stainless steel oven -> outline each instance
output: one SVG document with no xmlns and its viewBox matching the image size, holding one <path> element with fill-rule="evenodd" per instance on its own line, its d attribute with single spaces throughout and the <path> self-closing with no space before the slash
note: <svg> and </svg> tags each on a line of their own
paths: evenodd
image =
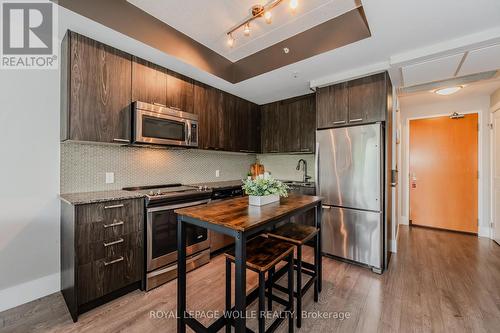
<svg viewBox="0 0 500 333">
<path fill-rule="evenodd" d="M 171 108 L 159 105 L 146 103 L 138 101 L 134 103 L 133 122 L 133 142 L 140 144 L 150 144 L 176 146 L 194 147 L 198 147 L 198 116 L 194 114 Z"/>
<path fill-rule="evenodd" d="M 192 206 L 207 204 L 210 199 L 204 199 L 195 201 L 165 205 L 156 207 L 148 207 L 146 210 L 147 216 L 146 237 L 147 249 L 146 253 L 147 259 L 146 290 L 149 290 L 177 277 L 177 216 L 174 212 L 175 209 Z M 186 234 L 188 271 L 207 263 L 210 259 L 210 239 L 207 229 L 191 225 L 186 225 Z"/>
</svg>

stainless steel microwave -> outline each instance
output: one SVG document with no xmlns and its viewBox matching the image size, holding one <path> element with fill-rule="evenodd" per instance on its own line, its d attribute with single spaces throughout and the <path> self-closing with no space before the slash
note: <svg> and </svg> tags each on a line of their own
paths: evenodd
<svg viewBox="0 0 500 333">
<path fill-rule="evenodd" d="M 133 113 L 133 142 L 137 144 L 150 144 L 175 146 L 198 147 L 198 116 L 194 114 L 155 104 L 151 104 L 138 101 L 134 102 Z"/>
</svg>

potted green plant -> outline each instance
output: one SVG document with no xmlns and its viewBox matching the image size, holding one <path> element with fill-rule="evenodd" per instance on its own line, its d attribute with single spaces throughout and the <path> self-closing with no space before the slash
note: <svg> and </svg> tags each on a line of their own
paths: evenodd
<svg viewBox="0 0 500 333">
<path fill-rule="evenodd" d="M 267 173 L 263 175 L 259 175 L 254 179 L 248 178 L 247 180 L 243 180 L 243 184 L 242 188 L 249 197 L 249 204 L 255 206 L 261 206 L 275 202 L 279 201 L 281 197 L 287 197 L 289 188 L 288 186 L 280 181 L 273 178 Z"/>
</svg>

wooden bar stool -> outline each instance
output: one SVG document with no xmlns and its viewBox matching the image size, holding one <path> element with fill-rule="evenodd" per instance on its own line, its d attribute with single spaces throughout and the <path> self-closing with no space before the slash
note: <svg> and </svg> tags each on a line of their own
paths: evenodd
<svg viewBox="0 0 500 333">
<path fill-rule="evenodd" d="M 289 332 L 293 333 L 294 329 L 293 320 L 294 303 L 293 286 L 293 277 L 294 273 L 293 254 L 294 246 L 290 243 L 267 237 L 259 236 L 249 240 L 246 244 L 246 267 L 251 270 L 259 274 L 258 288 L 249 294 L 246 299 L 247 307 L 258 297 L 258 317 L 259 333 L 263 333 L 274 332 L 285 318 L 288 317 Z M 275 266 L 283 260 L 287 260 L 287 264 L 284 268 L 288 270 L 288 288 L 283 288 L 289 296 L 287 300 L 281 299 L 275 295 L 273 299 L 285 306 L 286 316 L 284 317 L 280 314 L 266 331 L 265 328 L 265 296 L 266 285 L 265 274 L 275 269 Z M 231 264 L 235 259 L 235 251 L 233 249 L 225 253 L 226 259 L 226 314 L 233 310 L 231 306 Z M 231 320 L 226 325 L 226 332 L 231 333 Z"/>
<path fill-rule="evenodd" d="M 314 301 L 318 303 L 320 288 L 319 265 L 320 255 L 317 241 L 314 242 L 314 264 L 307 263 L 302 261 L 302 246 L 310 240 L 319 236 L 319 231 L 316 227 L 295 223 L 287 223 L 267 233 L 268 237 L 289 242 L 297 247 L 297 258 L 294 267 L 297 271 L 296 290 L 293 295 L 297 298 L 297 327 L 300 328 L 302 319 L 302 298 L 314 282 Z M 270 277 L 270 282 L 271 286 L 278 290 L 285 292 L 287 289 L 281 286 L 274 284 L 274 277 Z M 310 275 L 310 278 L 302 289 L 302 274 Z M 284 274 L 283 271 L 276 273 L 276 279 Z"/>
</svg>

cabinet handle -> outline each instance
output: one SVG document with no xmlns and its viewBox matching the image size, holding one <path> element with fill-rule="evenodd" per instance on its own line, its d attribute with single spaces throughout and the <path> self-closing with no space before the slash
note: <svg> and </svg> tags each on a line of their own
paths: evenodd
<svg viewBox="0 0 500 333">
<path fill-rule="evenodd" d="M 155 102 L 152 104 L 158 106 L 163 107 L 168 107 L 164 104 Z"/>
<path fill-rule="evenodd" d="M 104 224 L 104 228 L 107 228 L 119 226 L 124 224 L 124 222 L 122 221 L 118 221 L 120 222 L 116 222 L 111 224 Z"/>
<path fill-rule="evenodd" d="M 326 206 L 322 205 L 322 208 L 325 209 L 331 209 L 331 206 Z"/>
<path fill-rule="evenodd" d="M 340 124 L 344 124 L 347 122 L 344 120 L 340 121 L 336 121 L 332 123 L 336 125 Z"/>
<path fill-rule="evenodd" d="M 124 242 L 124 240 L 125 239 L 121 238 L 117 240 L 112 242 L 106 243 L 105 242 L 103 243 L 104 247 L 108 247 L 114 245 L 119 244 Z"/>
<path fill-rule="evenodd" d="M 119 204 L 117 205 L 105 206 L 104 209 L 113 209 L 120 208 L 124 207 L 124 204 Z"/>
<path fill-rule="evenodd" d="M 359 119 L 352 119 L 348 121 L 350 122 L 360 122 L 364 120 L 361 118 L 357 118 Z"/>
<path fill-rule="evenodd" d="M 278 151 L 276 150 L 271 150 L 270 153 L 278 153 Z"/>
<path fill-rule="evenodd" d="M 249 150 L 240 150 L 240 152 L 249 153 L 254 153 L 257 151 Z"/>
<path fill-rule="evenodd" d="M 305 149 L 301 149 L 301 152 L 310 152 L 310 149 L 308 148 L 303 148 Z"/>
<path fill-rule="evenodd" d="M 179 108 L 171 105 L 170 104 L 169 108 L 179 111 L 183 111 Z"/>
<path fill-rule="evenodd" d="M 114 138 L 113 141 L 115 142 L 130 143 L 130 140 L 124 139 L 120 139 Z"/>
<path fill-rule="evenodd" d="M 109 262 L 104 261 L 106 262 L 104 262 L 104 266 L 106 266 L 114 264 L 120 262 L 124 260 L 124 258 L 125 257 L 121 256 L 120 257 L 116 259 Z"/>
</svg>

